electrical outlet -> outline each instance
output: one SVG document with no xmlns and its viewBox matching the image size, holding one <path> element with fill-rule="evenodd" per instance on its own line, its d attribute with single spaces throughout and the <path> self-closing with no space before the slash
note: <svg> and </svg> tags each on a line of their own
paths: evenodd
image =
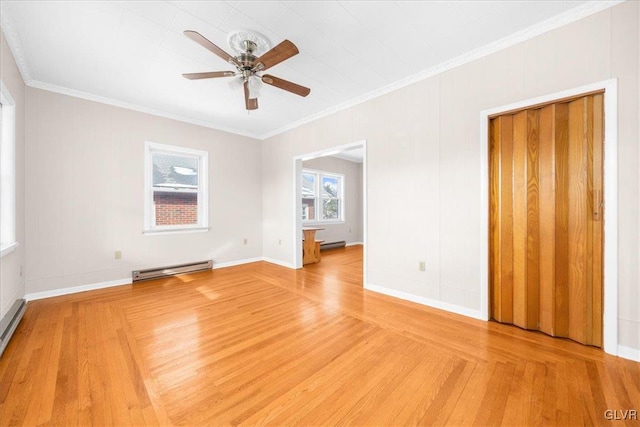
<svg viewBox="0 0 640 427">
<path fill-rule="evenodd" d="M 424 272 L 426 268 L 425 262 L 424 261 L 420 261 L 419 264 L 419 271 L 423 271 Z"/>
<path fill-rule="evenodd" d="M 282 245 L 282 239 L 279 239 L 278 242 L 279 245 Z"/>
<path fill-rule="evenodd" d="M 120 250 L 116 250 L 114 254 L 114 258 L 118 260 L 122 258 L 122 252 Z"/>
<path fill-rule="evenodd" d="M 248 241 L 247 237 L 246 239 L 245 237 L 243 243 L 244 241 L 244 245 L 247 245 Z"/>
</svg>

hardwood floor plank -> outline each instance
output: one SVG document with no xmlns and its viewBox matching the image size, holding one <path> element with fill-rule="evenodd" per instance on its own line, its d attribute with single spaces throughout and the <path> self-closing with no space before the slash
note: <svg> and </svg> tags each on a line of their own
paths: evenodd
<svg viewBox="0 0 640 427">
<path fill-rule="evenodd" d="M 558 403 L 559 396 L 556 383 L 557 381 L 556 363 L 548 363 L 543 365 L 544 373 L 543 379 L 544 383 L 543 395 L 540 399 L 542 406 L 542 410 L 541 419 L 539 420 L 540 424 L 545 425 L 553 424 L 556 422 L 559 404 Z"/>
<path fill-rule="evenodd" d="M 356 415 L 353 410 L 360 407 L 365 399 L 366 394 L 392 376 L 395 368 L 403 369 L 403 365 L 407 362 L 397 356 L 403 345 L 403 340 L 399 337 L 384 336 L 381 340 L 366 347 L 367 351 L 354 360 L 359 368 L 350 372 L 331 393 L 322 393 L 322 398 L 317 406 L 300 418 L 296 417 L 296 424 L 305 425 L 312 425 L 319 419 L 323 419 L 323 423 L 330 425 L 347 424 L 349 418 Z M 352 355 L 348 351 L 340 358 L 345 359 L 352 359 Z M 332 369 L 337 368 L 339 363 L 333 363 L 327 368 Z M 336 376 L 329 374 L 326 378 L 330 381 Z M 377 422 L 384 423 L 380 418 Z M 289 424 L 289 420 L 284 423 Z"/>
<path fill-rule="evenodd" d="M 508 399 L 513 383 L 514 374 L 516 367 L 516 363 L 510 362 L 508 363 L 500 363 L 496 364 L 487 388 L 483 392 L 484 397 L 480 406 L 475 420 L 473 424 L 478 425 L 500 425 L 504 416 Z"/>
<path fill-rule="evenodd" d="M 427 425 L 434 426 L 447 425 L 452 412 L 455 410 L 461 398 L 462 393 L 467 385 L 475 369 L 476 365 L 462 360 L 457 362 L 456 366 L 449 374 L 445 382 L 425 412 L 419 423 L 421 425 Z"/>
<path fill-rule="evenodd" d="M 633 409 L 640 399 L 640 364 L 603 354 L 599 349 L 493 322 L 482 322 L 361 289 L 362 250 L 358 246 L 324 252 L 321 262 L 296 271 L 263 262 L 30 302 L 24 318 L 0 360 L 0 420 L 2 425 L 238 425 L 545 425 L 608 424 L 603 409 Z"/>
<path fill-rule="evenodd" d="M 337 354 L 331 356 L 332 360 L 292 388 L 250 416 L 244 422 L 250 424 L 258 422 L 262 419 L 268 423 L 277 425 L 298 422 L 309 413 L 327 403 L 327 396 L 335 395 L 336 391 L 348 384 L 354 379 L 366 374 L 372 365 L 379 361 L 379 355 L 371 348 L 385 347 L 388 336 L 379 334 L 375 338 L 374 333 L 375 329 L 369 329 L 363 332 L 367 334 L 364 340 L 353 341 Z M 359 361 L 356 365 L 342 362 L 346 358 Z"/>
<path fill-rule="evenodd" d="M 420 364 L 415 374 L 403 380 L 400 386 L 384 402 L 383 416 L 384 424 L 389 425 L 395 424 L 410 425 L 425 425 L 428 421 L 430 416 L 439 415 L 433 412 L 434 404 L 440 393 L 447 394 L 447 386 L 451 383 L 450 379 L 452 375 L 456 375 L 460 372 L 457 368 L 462 364 L 468 363 L 450 357 L 434 354 L 431 358 Z M 368 413 L 368 425 L 373 424 L 381 416 Z M 420 399 L 405 399 L 407 390 L 411 390 Z M 432 412 L 427 415 L 430 408 Z"/>
<path fill-rule="evenodd" d="M 89 374 L 87 335 L 86 322 L 86 305 L 78 303 L 77 315 L 78 319 L 78 327 L 77 352 L 77 363 L 75 375 L 75 380 L 78 385 L 78 425 L 89 425 L 92 417 L 91 410 L 91 396 Z"/>
<path fill-rule="evenodd" d="M 395 360 L 391 362 L 396 368 L 374 387 L 370 387 L 358 402 L 347 409 L 339 422 L 340 425 L 368 425 L 385 422 L 379 414 L 393 414 L 393 422 L 400 424 L 415 411 L 413 403 L 397 397 L 409 388 L 419 394 L 418 389 L 425 379 L 431 377 L 435 368 L 439 364 L 433 363 L 437 360 L 442 360 L 441 357 L 421 358 L 416 357 L 416 351 L 411 348 L 404 348 L 403 354 L 393 355 Z M 377 414 L 374 420 L 370 418 L 373 413 Z"/>
</svg>

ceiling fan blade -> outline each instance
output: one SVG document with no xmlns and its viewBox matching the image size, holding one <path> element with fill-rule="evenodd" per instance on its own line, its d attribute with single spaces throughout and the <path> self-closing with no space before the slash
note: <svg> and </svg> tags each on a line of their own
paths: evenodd
<svg viewBox="0 0 640 427">
<path fill-rule="evenodd" d="M 231 71 L 218 71 L 216 72 L 210 72 L 190 73 L 182 74 L 184 78 L 191 80 L 204 79 L 213 78 L 226 77 L 230 77 L 235 75 L 235 73 Z"/>
<path fill-rule="evenodd" d="M 195 31 L 191 30 L 187 30 L 183 32 L 187 37 L 204 47 L 224 60 L 231 63 L 236 66 L 240 66 L 239 62 L 233 57 L 210 41 L 199 33 Z"/>
<path fill-rule="evenodd" d="M 258 102 L 257 98 L 249 98 L 249 85 L 248 81 L 244 81 L 244 92 L 246 109 L 249 110 L 254 110 L 258 109 Z"/>
<path fill-rule="evenodd" d="M 263 71 L 299 53 L 299 51 L 295 45 L 289 40 L 285 40 L 265 53 L 256 60 L 256 67 L 257 71 Z M 262 66 L 258 68 L 258 64 L 262 64 Z"/>
<path fill-rule="evenodd" d="M 290 92 L 300 96 L 305 97 L 310 94 L 310 89 L 308 88 L 294 83 L 271 75 L 265 75 L 261 77 L 263 82 L 265 83 L 279 88 Z"/>
</svg>

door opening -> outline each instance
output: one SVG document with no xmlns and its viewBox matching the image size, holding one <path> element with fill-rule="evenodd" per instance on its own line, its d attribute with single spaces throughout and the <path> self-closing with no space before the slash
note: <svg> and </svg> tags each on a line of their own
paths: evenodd
<svg viewBox="0 0 640 427">
<path fill-rule="evenodd" d="M 363 269 L 363 284 L 365 283 L 366 261 L 367 256 L 366 251 L 366 140 L 356 142 L 294 157 L 294 188 L 295 242 L 294 267 L 301 268 L 306 264 L 321 262 L 321 245 L 340 246 L 363 245 L 362 259 Z M 308 241 L 311 234 L 315 238 L 314 242 Z"/>
</svg>

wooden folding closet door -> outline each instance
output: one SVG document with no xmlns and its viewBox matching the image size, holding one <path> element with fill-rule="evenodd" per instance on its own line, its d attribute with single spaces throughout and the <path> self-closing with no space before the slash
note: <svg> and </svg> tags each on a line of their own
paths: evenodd
<svg viewBox="0 0 640 427">
<path fill-rule="evenodd" d="M 490 277 L 491 317 L 498 322 L 513 324 L 526 329 L 538 330 L 553 336 L 566 337 L 587 345 L 602 346 L 603 222 L 603 136 L 604 128 L 603 93 L 597 93 L 502 115 L 490 119 Z"/>
</svg>

